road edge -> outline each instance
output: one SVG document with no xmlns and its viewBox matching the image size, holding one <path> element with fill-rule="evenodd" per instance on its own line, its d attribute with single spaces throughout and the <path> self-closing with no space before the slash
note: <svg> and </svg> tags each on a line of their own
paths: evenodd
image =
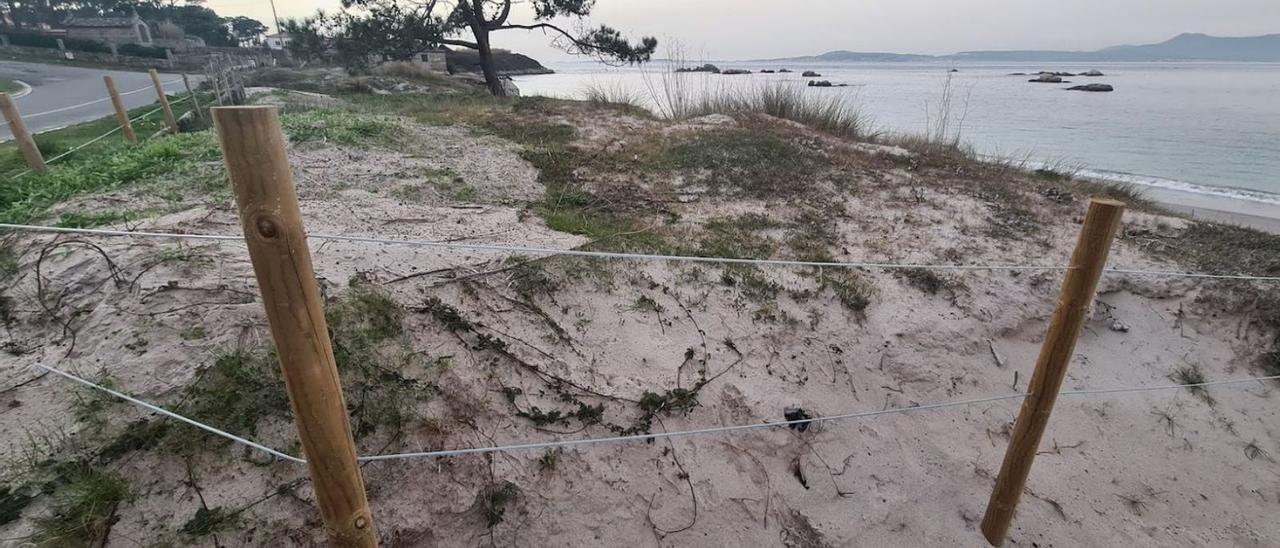
<svg viewBox="0 0 1280 548">
<path fill-rule="evenodd" d="M 12 80 L 24 89 L 14 94 L 9 95 L 13 99 L 17 99 L 25 96 L 30 94 L 33 90 L 32 86 L 22 81 L 18 80 Z"/>
</svg>

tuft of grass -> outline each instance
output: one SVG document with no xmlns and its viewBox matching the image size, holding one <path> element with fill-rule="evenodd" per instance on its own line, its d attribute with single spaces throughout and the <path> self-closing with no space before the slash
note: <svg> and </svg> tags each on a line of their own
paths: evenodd
<svg viewBox="0 0 1280 548">
<path fill-rule="evenodd" d="M 817 278 L 820 289 L 832 291 L 843 306 L 856 313 L 863 314 L 870 305 L 874 296 L 878 293 L 873 283 L 863 275 L 842 268 L 833 274 L 822 271 L 817 272 Z"/>
<path fill-rule="evenodd" d="M 552 449 L 547 449 L 538 461 L 540 470 L 546 472 L 554 471 L 558 467 L 561 457 L 561 449 L 550 448 Z"/>
<path fill-rule="evenodd" d="M 132 496 L 127 482 L 118 474 L 83 464 L 70 465 L 65 477 L 68 483 L 57 492 L 49 515 L 34 518 L 35 530 L 31 540 L 41 546 L 88 546 L 100 541 L 109 529 L 120 504 L 128 501 Z"/>
<path fill-rule="evenodd" d="M 182 533 L 192 536 L 205 536 L 234 525 L 238 517 L 237 513 L 228 511 L 220 507 L 207 508 L 201 507 L 196 512 L 180 529 Z"/>
<path fill-rule="evenodd" d="M 1204 384 L 1207 380 L 1202 370 L 1199 365 L 1187 365 L 1176 368 L 1170 376 L 1170 378 L 1179 384 L 1184 385 Z M 1191 394 L 1200 399 L 1208 405 L 1213 406 L 1216 402 L 1210 394 L 1205 386 L 1190 386 L 1186 388 Z"/>
<path fill-rule="evenodd" d="M 72 414 L 76 420 L 83 423 L 100 427 L 106 425 L 106 419 L 103 415 L 105 411 L 120 403 L 120 400 L 111 395 L 96 389 L 78 388 L 73 394 L 71 406 Z M 114 379 L 104 374 L 93 380 L 97 384 L 106 388 L 117 389 Z"/>
<path fill-rule="evenodd" d="M 16 490 L 9 486 L 0 485 L 0 526 L 4 526 L 20 518 L 22 512 L 36 497 L 27 494 Z"/>
<path fill-rule="evenodd" d="M 285 132 L 293 143 L 320 142 L 328 142 L 351 146 L 362 147 L 391 143 L 402 134 L 401 128 L 390 118 L 335 109 L 317 109 L 304 112 L 287 114 L 281 117 L 281 123 Z"/>
<path fill-rule="evenodd" d="M 518 499 L 520 495 L 520 490 L 515 484 L 508 481 L 485 486 L 480 495 L 480 507 L 486 522 L 486 526 L 491 529 L 504 521 L 507 507 Z"/>
</svg>

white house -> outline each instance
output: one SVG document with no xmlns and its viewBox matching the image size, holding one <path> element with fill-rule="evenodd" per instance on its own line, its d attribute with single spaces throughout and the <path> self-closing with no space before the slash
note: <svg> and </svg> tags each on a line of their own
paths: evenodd
<svg viewBox="0 0 1280 548">
<path fill-rule="evenodd" d="M 265 43 L 268 48 L 272 50 L 285 50 L 291 41 L 291 37 L 286 31 L 268 35 L 265 38 Z"/>
</svg>

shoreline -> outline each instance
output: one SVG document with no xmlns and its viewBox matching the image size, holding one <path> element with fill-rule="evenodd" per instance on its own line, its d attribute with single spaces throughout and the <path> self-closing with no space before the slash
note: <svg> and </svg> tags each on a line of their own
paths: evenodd
<svg viewBox="0 0 1280 548">
<path fill-rule="evenodd" d="M 1140 185 L 1144 196 L 1154 202 L 1172 211 L 1186 215 L 1195 220 L 1206 220 L 1248 227 L 1275 234 L 1280 234 L 1280 207 L 1271 204 L 1221 196 L 1210 195 L 1145 185 Z"/>
</svg>

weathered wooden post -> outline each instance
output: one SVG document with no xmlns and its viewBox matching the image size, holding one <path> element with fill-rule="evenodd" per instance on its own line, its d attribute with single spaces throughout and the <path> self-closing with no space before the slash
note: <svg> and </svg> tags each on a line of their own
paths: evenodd
<svg viewBox="0 0 1280 548">
<path fill-rule="evenodd" d="M 108 75 L 104 75 L 104 81 L 110 97 L 118 124 L 121 128 L 124 140 L 128 143 L 137 143 L 137 138 L 133 129 L 126 109 L 118 93 L 112 77 Z"/>
<path fill-rule="evenodd" d="M 1098 282 L 1106 263 L 1111 246 L 1120 225 L 1125 204 L 1112 200 L 1093 199 L 1090 203 L 1070 265 L 1065 275 L 1061 293 L 1015 426 L 981 526 L 986 539 L 995 547 L 1003 544 L 1055 401 L 1062 384 L 1079 335 L 1095 296 Z"/>
<path fill-rule="evenodd" d="M 367 501 L 317 283 L 313 269 L 276 108 L 265 106 L 218 107 L 211 110 L 240 212 L 242 227 L 266 311 L 319 507 L 331 541 L 336 546 L 377 547 L 377 539 Z"/>
<path fill-rule="evenodd" d="M 193 103 L 194 112 L 196 117 L 203 120 L 203 114 L 199 100 L 190 83 L 189 77 L 186 73 L 182 73 L 182 78 L 186 89 Z"/>
<path fill-rule="evenodd" d="M 163 111 L 166 123 L 171 134 L 177 134 L 179 131 L 177 121 L 172 110 L 166 94 L 165 93 L 158 72 L 154 69 L 150 69 L 149 73 Z"/>
<path fill-rule="evenodd" d="M 7 121 L 16 144 L 20 151 L 29 169 L 34 172 L 43 172 L 47 169 L 43 157 L 26 125 L 8 93 L 0 93 L 0 110 Z"/>
</svg>

